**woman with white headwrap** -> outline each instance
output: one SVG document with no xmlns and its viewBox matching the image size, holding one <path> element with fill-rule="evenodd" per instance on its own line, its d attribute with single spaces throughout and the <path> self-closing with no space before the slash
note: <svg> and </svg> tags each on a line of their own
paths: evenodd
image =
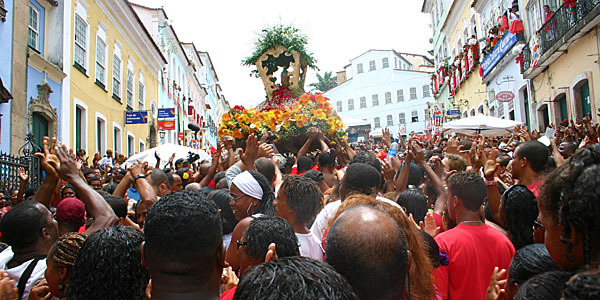
<svg viewBox="0 0 600 300">
<path fill-rule="evenodd" d="M 239 222 L 236 226 L 233 232 L 231 242 L 226 254 L 226 260 L 232 267 L 235 272 L 239 267 L 238 249 L 236 241 L 240 239 L 244 231 L 246 230 L 253 218 L 265 215 L 274 216 L 274 208 L 273 203 L 275 196 L 266 177 L 257 171 L 251 170 L 243 172 L 236 176 L 232 182 L 230 189 L 230 205 L 235 217 Z"/>
</svg>

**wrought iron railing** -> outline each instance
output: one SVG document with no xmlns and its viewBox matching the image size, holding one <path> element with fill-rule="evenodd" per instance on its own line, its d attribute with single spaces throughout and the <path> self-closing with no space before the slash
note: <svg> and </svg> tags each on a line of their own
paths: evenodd
<svg viewBox="0 0 600 300">
<path fill-rule="evenodd" d="M 18 190 L 21 182 L 18 172 L 18 168 L 23 168 L 28 172 L 29 178 L 27 187 L 36 189 L 41 185 L 42 177 L 42 172 L 39 160 L 34 154 L 42 150 L 36 145 L 32 134 L 28 134 L 26 138 L 26 142 L 17 154 L 12 154 L 0 152 L 0 191 L 5 192 L 16 190 Z M 5 196 L 9 196 L 6 193 Z"/>
<path fill-rule="evenodd" d="M 548 20 L 537 33 L 540 40 L 540 56 L 553 47 L 570 29 L 574 27 L 590 13 L 596 6 L 600 5 L 600 0 L 577 0 L 575 7 L 569 7 L 561 6 Z"/>
<path fill-rule="evenodd" d="M 531 56 L 531 50 L 529 44 L 526 43 L 523 49 L 522 56 L 523 54 L 523 66 L 522 71 L 524 72 L 528 70 L 531 66 L 532 57 Z"/>
</svg>

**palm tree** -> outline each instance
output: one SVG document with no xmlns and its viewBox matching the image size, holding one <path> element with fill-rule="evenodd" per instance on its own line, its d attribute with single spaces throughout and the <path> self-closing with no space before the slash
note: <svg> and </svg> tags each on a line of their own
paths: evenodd
<svg viewBox="0 0 600 300">
<path fill-rule="evenodd" d="M 312 91 L 317 90 L 321 92 L 324 93 L 333 88 L 337 86 L 337 80 L 336 76 L 332 77 L 332 72 L 325 72 L 323 76 L 319 75 L 318 73 L 316 74 L 318 81 L 317 83 L 311 83 L 310 86 L 313 87 Z"/>
</svg>

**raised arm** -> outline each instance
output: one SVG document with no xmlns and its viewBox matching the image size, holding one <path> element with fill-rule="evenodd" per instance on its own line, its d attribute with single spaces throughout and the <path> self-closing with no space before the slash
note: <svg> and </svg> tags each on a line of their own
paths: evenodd
<svg viewBox="0 0 600 300">
<path fill-rule="evenodd" d="M 496 153 L 492 151 L 492 153 L 485 163 L 484 170 L 484 177 L 486 181 L 487 193 L 488 200 L 489 206 L 492 216 L 500 225 L 504 225 L 500 217 L 499 207 L 501 199 L 501 196 L 496 183 L 494 184 L 496 178 L 496 174 L 498 170 L 500 165 L 496 161 Z"/>
<path fill-rule="evenodd" d="M 406 190 L 408 184 L 408 180 L 410 172 L 410 163 L 412 162 L 413 158 L 413 153 L 410 151 L 408 151 L 405 156 L 403 166 L 400 172 L 400 173 L 396 179 L 396 194 L 400 195 L 399 194 Z"/>
<path fill-rule="evenodd" d="M 222 147 L 220 143 L 219 143 L 217 147 L 217 151 L 212 155 L 212 163 L 208 170 L 208 172 L 200 182 L 200 186 L 203 187 L 208 186 L 214 177 L 215 174 L 220 163 L 221 153 Z"/>
<path fill-rule="evenodd" d="M 41 167 L 46 173 L 46 175 L 39 190 L 34 196 L 34 200 L 42 204 L 50 210 L 51 206 L 52 196 L 59 180 L 59 176 L 54 166 L 60 165 L 59 160 L 54 151 L 54 146 L 56 143 L 56 138 L 52 138 L 52 145 L 50 145 L 50 141 L 48 137 L 44 137 L 42 141 L 43 145 L 43 153 L 34 153 L 40 160 Z"/>
<path fill-rule="evenodd" d="M 84 203 L 86 210 L 94 220 L 94 223 L 84 232 L 88 235 L 97 230 L 114 225 L 119 221 L 113 210 L 101 195 L 95 191 L 79 176 L 75 159 L 72 151 L 69 151 L 65 145 L 58 145 L 55 149 L 57 155 L 60 161 L 60 165 L 54 165 L 61 178 L 68 182 L 72 185 L 80 200 Z"/>
<path fill-rule="evenodd" d="M 28 173 L 24 168 L 20 167 L 19 166 L 18 173 L 20 179 L 21 179 L 18 192 L 17 198 L 17 202 L 19 203 L 25 200 L 24 198 L 24 194 L 27 183 L 29 179 L 29 177 Z"/>
</svg>

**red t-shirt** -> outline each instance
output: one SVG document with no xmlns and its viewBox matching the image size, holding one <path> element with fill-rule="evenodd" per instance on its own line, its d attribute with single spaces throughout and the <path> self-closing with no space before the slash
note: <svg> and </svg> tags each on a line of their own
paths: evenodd
<svg viewBox="0 0 600 300">
<path fill-rule="evenodd" d="M 234 296 L 237 289 L 237 286 L 234 287 L 224 292 L 220 295 L 220 300 L 232 300 Z"/>
<path fill-rule="evenodd" d="M 529 184 L 528 189 L 534 194 L 537 199 L 540 192 L 541 188 L 541 187 L 544 181 L 541 179 L 534 182 L 530 185 Z"/>
<path fill-rule="evenodd" d="M 435 239 L 439 246 L 440 250 L 445 252 L 449 259 L 449 265 L 439 267 L 434 273 L 437 278 L 437 284 L 438 290 L 443 299 L 478 300 L 485 299 L 487 290 L 494 268 L 507 269 L 515 252 L 514 248 L 510 240 L 497 230 L 487 225 L 473 226 L 463 224 L 438 235 Z"/>
</svg>

